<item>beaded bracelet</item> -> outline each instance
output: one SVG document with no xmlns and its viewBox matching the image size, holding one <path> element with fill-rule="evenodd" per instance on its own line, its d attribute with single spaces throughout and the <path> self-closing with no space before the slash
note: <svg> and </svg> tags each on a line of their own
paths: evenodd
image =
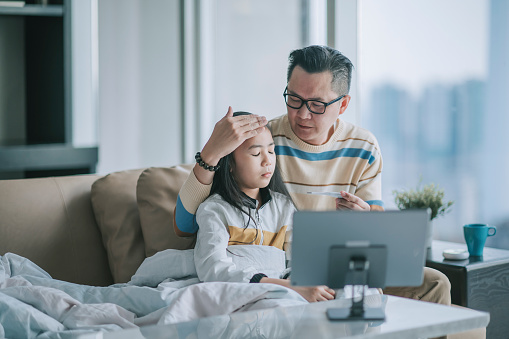
<svg viewBox="0 0 509 339">
<path fill-rule="evenodd" d="M 218 170 L 220 166 L 219 165 L 213 166 L 207 164 L 202 160 L 201 156 L 201 152 L 197 152 L 195 156 L 196 163 L 201 167 L 209 171 L 210 171 L 214 172 Z"/>
</svg>

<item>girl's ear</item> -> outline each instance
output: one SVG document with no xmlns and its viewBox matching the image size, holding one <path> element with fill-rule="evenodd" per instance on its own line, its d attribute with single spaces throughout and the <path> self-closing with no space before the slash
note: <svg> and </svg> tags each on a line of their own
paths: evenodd
<svg viewBox="0 0 509 339">
<path fill-rule="evenodd" d="M 235 162 L 233 156 L 232 154 L 228 160 L 228 164 L 230 168 L 229 170 L 230 174 L 231 172 L 232 174 L 235 167 Z"/>
</svg>

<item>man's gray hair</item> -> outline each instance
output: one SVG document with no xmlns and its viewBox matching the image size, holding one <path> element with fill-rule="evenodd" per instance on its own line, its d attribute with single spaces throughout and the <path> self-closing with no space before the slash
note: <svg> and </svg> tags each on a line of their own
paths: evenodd
<svg viewBox="0 0 509 339">
<path fill-rule="evenodd" d="M 339 95 L 345 95 L 349 93 L 351 81 L 351 77 L 353 66 L 352 62 L 340 52 L 330 47 L 326 46 L 314 45 L 292 51 L 289 56 L 289 63 L 287 75 L 287 81 L 288 83 L 295 67 L 298 66 L 302 67 L 307 73 L 319 73 L 329 71 L 332 73 L 332 90 L 336 92 Z"/>
</svg>

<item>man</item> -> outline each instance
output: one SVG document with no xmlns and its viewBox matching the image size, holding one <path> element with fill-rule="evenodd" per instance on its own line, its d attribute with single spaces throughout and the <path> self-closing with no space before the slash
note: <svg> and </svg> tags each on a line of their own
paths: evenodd
<svg viewBox="0 0 509 339">
<path fill-rule="evenodd" d="M 335 209 L 346 209 L 362 211 L 384 211 L 381 199 L 381 182 L 382 158 L 376 138 L 368 131 L 338 118 L 347 108 L 350 100 L 349 91 L 353 66 L 349 59 L 336 50 L 325 46 L 310 46 L 290 53 L 286 88 L 283 94 L 287 105 L 287 114 L 268 122 L 276 145 L 275 150 L 284 181 L 298 209 L 328 210 Z M 201 152 L 197 153 L 197 163 L 181 190 L 177 202 L 175 222 L 175 231 L 180 236 L 189 236 L 196 232 L 198 227 L 193 220 L 197 208 L 209 194 L 215 168 L 220 158 L 230 153 L 246 140 L 260 132 L 267 123 L 265 117 L 253 115 L 233 117 L 231 106 L 226 116 L 217 123 L 210 138 Z M 446 276 L 435 270 L 425 267 L 423 284 L 419 287 L 387 288 L 384 293 L 450 305 L 450 283 Z M 342 199 L 308 192 L 341 192 Z"/>
</svg>

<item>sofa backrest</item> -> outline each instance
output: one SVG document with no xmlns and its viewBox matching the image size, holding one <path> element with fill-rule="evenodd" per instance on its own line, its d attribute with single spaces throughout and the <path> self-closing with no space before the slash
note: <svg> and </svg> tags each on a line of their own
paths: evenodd
<svg viewBox="0 0 509 339">
<path fill-rule="evenodd" d="M 103 286 L 129 281 L 145 258 L 165 249 L 186 249 L 194 247 L 195 237 L 179 238 L 173 230 L 174 210 L 178 193 L 194 164 L 183 164 L 176 166 L 128 170 L 111 173 L 105 176 L 89 175 L 13 180 L 0 180 L 0 255 L 11 252 L 30 259 L 50 274 L 53 278 L 83 284 Z"/>
<path fill-rule="evenodd" d="M 90 197 L 91 186 L 101 175 L 79 175 L 77 176 L 14 180 L 0 180 L 0 255 L 11 252 L 30 259 L 50 274 L 53 278 L 77 283 L 104 286 L 113 283 L 106 252 L 99 229 L 95 220 Z"/>
<path fill-rule="evenodd" d="M 92 185 L 91 198 L 96 220 L 102 235 L 103 243 L 107 253 L 114 283 L 123 283 L 129 281 L 145 258 L 165 249 L 186 249 L 194 247 L 195 238 L 179 238 L 175 233 L 173 228 L 174 210 L 179 189 L 187 178 L 194 164 L 183 164 L 170 167 L 153 167 L 144 169 L 128 170 L 111 173 L 99 179 Z"/>
</svg>

